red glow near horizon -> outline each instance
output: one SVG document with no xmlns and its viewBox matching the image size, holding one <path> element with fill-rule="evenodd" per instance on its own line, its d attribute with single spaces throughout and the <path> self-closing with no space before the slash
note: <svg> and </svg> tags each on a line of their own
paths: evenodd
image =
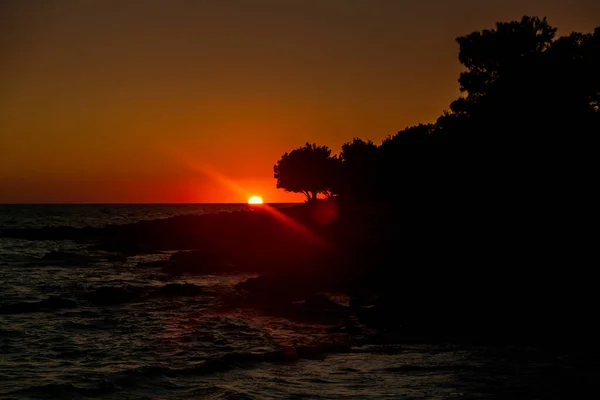
<svg viewBox="0 0 600 400">
<path fill-rule="evenodd" d="M 307 239 L 314 245 L 320 249 L 329 251 L 334 249 L 330 243 L 302 224 L 273 207 L 268 205 L 263 205 L 264 210 L 281 223 Z"/>
<path fill-rule="evenodd" d="M 186 167 L 195 173 L 212 181 L 224 187 L 239 196 L 239 200 L 237 202 L 243 202 L 253 196 L 254 196 L 255 191 L 250 191 L 243 188 L 233 180 L 226 177 L 216 171 L 210 166 L 199 162 L 182 150 L 171 148 L 169 151 L 177 163 L 183 164 Z"/>
<path fill-rule="evenodd" d="M 239 194 L 243 198 L 247 198 L 253 197 L 252 193 L 235 182 L 219 173 L 209 166 L 201 164 L 181 151 L 174 150 L 173 153 L 177 160 L 195 172 L 216 182 Z M 266 212 L 271 216 L 288 228 L 310 241 L 314 246 L 323 250 L 332 250 L 332 245 L 307 227 L 290 217 L 281 212 L 277 209 L 267 204 L 260 204 L 260 210 Z M 251 204 L 255 208 L 258 204 Z"/>
</svg>

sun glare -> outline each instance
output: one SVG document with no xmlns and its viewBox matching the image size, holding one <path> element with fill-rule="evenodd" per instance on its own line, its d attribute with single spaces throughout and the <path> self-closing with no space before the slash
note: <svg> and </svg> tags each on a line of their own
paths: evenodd
<svg viewBox="0 0 600 400">
<path fill-rule="evenodd" d="M 263 204 L 263 201 L 261 197 L 257 196 L 253 196 L 248 199 L 248 204 Z"/>
</svg>

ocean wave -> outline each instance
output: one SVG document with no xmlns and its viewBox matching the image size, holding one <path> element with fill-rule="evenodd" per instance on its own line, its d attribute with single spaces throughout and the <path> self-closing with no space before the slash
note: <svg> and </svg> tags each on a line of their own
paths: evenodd
<svg viewBox="0 0 600 400">
<path fill-rule="evenodd" d="M 117 387 L 109 383 L 104 383 L 91 388 L 78 386 L 68 383 L 52 383 L 44 385 L 34 386 L 16 390 L 8 394 L 11 395 L 18 395 L 20 399 L 24 396 L 35 398 L 47 398 L 51 399 L 60 398 L 74 398 L 74 396 L 94 397 L 116 391 Z"/>
<path fill-rule="evenodd" d="M 25 336 L 26 334 L 23 330 L 11 329 L 0 327 L 0 338 L 20 338 Z"/>
<path fill-rule="evenodd" d="M 87 301 L 95 305 L 115 305 L 129 302 L 139 300 L 141 301 L 157 297 L 192 297 L 201 295 L 203 291 L 201 287 L 197 285 L 189 283 L 169 283 L 160 287 L 146 286 L 103 286 L 85 292 L 80 296 Z"/>
<path fill-rule="evenodd" d="M 419 365 L 405 364 L 407 365 L 392 366 L 380 369 L 378 370 L 383 372 L 412 374 L 419 373 L 433 373 L 465 371 L 468 369 L 475 369 L 478 367 L 472 366 L 465 366 L 460 368 L 455 365 Z"/>
<path fill-rule="evenodd" d="M 257 398 L 243 391 L 219 386 L 213 386 L 208 388 L 201 388 L 189 390 L 176 398 L 195 399 L 200 398 L 210 400 L 253 400 Z"/>
<path fill-rule="evenodd" d="M 58 296 L 51 296 L 44 300 L 36 302 L 26 302 L 0 305 L 0 315 L 5 314 L 17 314 L 41 312 L 50 312 L 62 309 L 76 308 L 78 304 L 76 301 Z"/>
<path fill-rule="evenodd" d="M 68 330 L 108 330 L 108 327 L 103 326 L 99 324 L 72 321 L 68 321 L 64 323 L 63 327 Z"/>
<path fill-rule="evenodd" d="M 59 291 L 61 295 L 51 295 L 44 300 L 32 302 L 19 302 L 0 304 L 0 314 L 17 314 L 41 312 L 51 312 L 56 310 L 77 308 L 80 304 L 72 298 L 77 298 L 86 303 L 96 306 L 109 306 L 127 303 L 134 301 L 143 301 L 156 298 L 195 297 L 203 294 L 203 287 L 189 283 L 169 283 L 159 287 L 149 286 L 102 286 L 94 288 L 90 288 L 85 285 L 76 283 L 68 285 L 40 285 L 40 290 L 45 293 Z"/>
<path fill-rule="evenodd" d="M 316 355 L 323 356 L 329 353 L 338 353 L 348 351 L 349 347 L 334 343 L 321 343 L 313 346 L 287 346 L 276 350 L 265 352 L 232 352 L 204 360 L 183 368 L 174 368 L 166 366 L 144 366 L 114 373 L 110 380 L 120 386 L 132 386 L 137 385 L 136 379 L 159 378 L 157 377 L 176 378 L 190 376 L 200 376 L 223 372 L 238 368 L 250 368 L 263 363 L 292 363 L 302 359 L 315 359 Z"/>
<path fill-rule="evenodd" d="M 125 286 L 104 286 L 82 293 L 81 297 L 87 301 L 95 305 L 112 305 L 126 303 L 139 298 L 143 293 L 145 289 L 144 287 Z"/>
</svg>

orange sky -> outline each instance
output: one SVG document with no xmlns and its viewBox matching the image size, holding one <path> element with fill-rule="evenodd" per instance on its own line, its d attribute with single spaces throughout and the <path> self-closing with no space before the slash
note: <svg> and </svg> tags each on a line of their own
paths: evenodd
<svg viewBox="0 0 600 400">
<path fill-rule="evenodd" d="M 458 94 L 457 80 L 460 69 L 454 37 L 492 26 L 493 22 L 519 19 L 523 14 L 545 16 L 563 34 L 575 31 L 591 32 L 600 22 L 600 2 L 589 0 L 516 1 L 495 2 L 467 0 L 98 0 L 4 0 L 0 2 L 0 202 L 242 202 L 251 194 L 261 194 L 266 202 L 301 201 L 303 197 L 275 189 L 272 168 L 280 155 L 309 141 L 329 145 L 337 153 L 342 143 L 358 136 L 378 141 L 414 123 L 434 121 Z M 204 170 L 216 171 L 221 179 L 205 174 Z"/>
</svg>

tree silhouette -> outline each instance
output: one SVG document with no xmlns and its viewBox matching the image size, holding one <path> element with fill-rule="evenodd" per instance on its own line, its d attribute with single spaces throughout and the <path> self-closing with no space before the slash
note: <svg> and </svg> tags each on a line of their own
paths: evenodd
<svg viewBox="0 0 600 400">
<path fill-rule="evenodd" d="M 387 137 L 383 140 L 382 147 L 394 147 L 398 146 L 398 150 L 404 148 L 403 146 L 414 144 L 428 144 L 434 142 L 435 125 L 431 124 L 419 124 L 419 125 L 407 127 L 403 130 L 399 131 L 396 135 Z"/>
<path fill-rule="evenodd" d="M 438 119 L 438 128 L 450 137 L 450 141 L 468 144 L 485 143 L 515 147 L 515 133 L 519 144 L 539 145 L 554 142 L 572 142 L 590 138 L 589 134 L 598 130 L 598 102 L 600 67 L 600 33 L 598 29 L 592 34 L 575 33 L 555 40 L 556 28 L 549 25 L 546 19 L 525 16 L 519 22 L 497 23 L 495 29 L 478 31 L 457 39 L 459 46 L 459 61 L 468 69 L 460 75 L 459 82 L 462 96 L 450 105 L 451 113 L 447 113 Z"/>
<path fill-rule="evenodd" d="M 595 138 L 600 132 L 600 27 L 591 34 L 575 33 L 559 38 L 546 19 L 524 16 L 520 21 L 497 23 L 495 27 L 458 37 L 459 60 L 466 70 L 458 78 L 461 94 L 434 123 L 410 126 L 376 144 L 357 138 L 343 145 L 339 158 L 332 157 L 329 148 L 309 145 L 285 154 L 275 167 L 277 187 L 304 193 L 309 201 L 319 194 L 338 190 L 345 217 L 334 225 L 338 249 L 364 258 L 359 283 L 370 282 L 379 294 L 382 321 L 399 314 L 405 327 L 427 327 L 431 323 L 475 335 L 481 332 L 494 335 L 506 326 L 524 326 L 534 340 L 554 330 L 556 320 L 569 329 L 588 324 L 588 311 L 573 319 L 574 310 L 583 310 L 592 300 L 593 289 L 582 290 L 583 296 L 564 307 L 564 297 L 555 295 L 568 273 L 551 271 L 546 265 L 587 265 L 572 260 L 585 249 L 594 249 L 586 227 L 597 207 L 592 184 L 597 179 Z M 569 285 L 578 285 L 589 276 L 583 266 Z M 421 293 L 428 293 L 429 304 L 421 302 Z"/>
<path fill-rule="evenodd" d="M 593 143 L 600 129 L 600 27 L 592 33 L 574 33 L 556 39 L 556 29 L 543 18 L 525 16 L 518 21 L 496 23 L 493 29 L 476 31 L 456 39 L 459 46 L 459 62 L 467 69 L 458 76 L 461 94 L 434 123 L 410 126 L 383 140 L 380 146 L 358 138 L 343 145 L 339 158 L 332 157 L 329 148 L 309 144 L 283 156 L 275 167 L 276 186 L 291 191 L 304 193 L 310 201 L 319 194 L 339 193 L 341 198 L 367 203 L 375 197 L 385 203 L 430 204 L 444 196 L 444 207 L 464 207 L 473 199 L 478 198 L 477 206 L 483 209 L 504 195 L 519 193 L 521 197 L 534 196 L 536 186 L 530 183 L 551 182 L 557 175 L 564 176 L 564 170 L 553 173 L 551 157 L 566 164 L 581 160 L 581 149 L 568 153 L 563 146 Z M 450 143 L 461 145 L 450 152 L 445 144 Z"/>
<path fill-rule="evenodd" d="M 536 17 L 523 17 L 520 22 L 496 23 L 496 29 L 475 32 L 456 39 L 459 45 L 459 61 L 467 68 L 466 72 L 461 73 L 459 79 L 460 89 L 466 96 L 454 102 L 451 107 L 453 111 L 460 113 L 467 113 L 472 110 L 476 109 L 477 104 L 499 85 L 510 84 L 509 80 L 516 79 L 521 75 L 528 72 L 528 64 L 535 60 L 536 55 L 544 51 L 550 46 L 557 28 L 550 27 L 545 18 L 541 20 Z"/>
<path fill-rule="evenodd" d="M 331 197 L 335 191 L 336 182 L 339 168 L 338 166 L 339 162 L 338 157 L 331 157 L 331 150 L 326 146 L 320 146 L 313 144 L 307 142 L 303 147 L 284 153 L 281 158 L 274 167 L 274 177 L 277 181 L 277 188 L 281 188 L 289 192 L 302 193 L 307 197 L 307 201 L 315 201 L 319 193 Z"/>
<path fill-rule="evenodd" d="M 345 196 L 355 201 L 359 201 L 372 199 L 376 191 L 377 179 L 377 152 L 378 146 L 370 140 L 365 141 L 359 138 L 354 138 L 352 142 L 348 142 L 342 145 L 342 150 L 339 157 L 342 163 L 341 168 L 341 182 L 340 193 Z"/>
<path fill-rule="evenodd" d="M 430 185 L 433 171 L 441 165 L 441 161 L 437 156 L 436 146 L 434 144 L 443 142 L 438 134 L 435 124 L 420 124 L 415 126 L 406 127 L 395 135 L 385 138 L 378 149 L 377 164 L 379 181 L 377 193 L 379 194 L 380 199 L 388 203 L 403 203 L 412 207 L 426 199 Z"/>
</svg>

